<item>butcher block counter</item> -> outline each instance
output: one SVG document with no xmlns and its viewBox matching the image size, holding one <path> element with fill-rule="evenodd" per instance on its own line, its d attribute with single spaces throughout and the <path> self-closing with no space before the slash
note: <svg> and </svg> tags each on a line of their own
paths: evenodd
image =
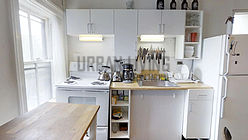
<svg viewBox="0 0 248 140">
<path fill-rule="evenodd" d="M 110 89 L 111 88 L 113 90 L 180 90 L 197 89 L 212 89 L 212 87 L 204 84 L 202 83 L 192 83 L 176 84 L 179 86 L 175 87 L 164 87 L 148 86 L 139 86 L 137 82 L 129 83 L 117 82 L 113 82 L 112 81 Z"/>
<path fill-rule="evenodd" d="M 100 107 L 96 105 L 69 104 L 63 103 L 52 103 L 48 102 L 31 111 L 27 113 L 22 116 L 18 117 L 7 123 L 1 126 L 0 127 L 0 139 L 7 140 L 67 140 L 79 140 L 83 139 L 88 129 L 91 128 L 90 134 L 91 134 L 93 140 L 95 140 L 95 136 L 96 122 L 97 113 Z"/>
</svg>

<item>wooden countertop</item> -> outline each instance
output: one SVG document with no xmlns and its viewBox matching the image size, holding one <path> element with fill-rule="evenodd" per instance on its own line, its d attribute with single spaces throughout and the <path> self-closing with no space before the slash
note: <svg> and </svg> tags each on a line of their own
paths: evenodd
<svg viewBox="0 0 248 140">
<path fill-rule="evenodd" d="M 94 118 L 95 118 L 100 107 L 96 105 L 69 104 L 63 103 L 51 103 L 49 102 L 44 104 L 30 112 L 27 113 L 22 116 L 18 117 L 11 121 L 1 126 L 0 127 L 0 139 L 7 140 L 79 140 L 83 138 L 91 124 Z"/>
<path fill-rule="evenodd" d="M 137 82 L 130 83 L 116 82 L 112 82 L 110 88 L 110 89 L 119 90 L 180 90 L 197 89 L 211 89 L 213 88 L 209 86 L 202 83 L 192 83 L 182 84 L 178 84 L 178 87 L 162 87 L 148 86 L 144 86 L 140 87 Z"/>
</svg>

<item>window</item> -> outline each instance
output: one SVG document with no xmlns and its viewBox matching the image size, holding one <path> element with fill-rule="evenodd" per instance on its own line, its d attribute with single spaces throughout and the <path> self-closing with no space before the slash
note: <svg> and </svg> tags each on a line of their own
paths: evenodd
<svg viewBox="0 0 248 140">
<path fill-rule="evenodd" d="M 25 80 L 26 88 L 27 106 L 29 111 L 33 109 L 52 98 L 52 93 L 51 70 L 51 60 L 49 59 L 48 52 L 46 32 L 46 20 L 34 15 L 32 15 L 27 12 L 21 10 L 19 11 L 22 43 L 23 56 L 24 66 Z"/>
<path fill-rule="evenodd" d="M 233 32 L 231 33 L 236 34 L 248 34 L 248 26 L 247 28 L 248 20 L 248 12 L 243 12 L 245 13 L 241 12 L 237 12 L 239 13 L 235 13 L 234 17 Z"/>
</svg>

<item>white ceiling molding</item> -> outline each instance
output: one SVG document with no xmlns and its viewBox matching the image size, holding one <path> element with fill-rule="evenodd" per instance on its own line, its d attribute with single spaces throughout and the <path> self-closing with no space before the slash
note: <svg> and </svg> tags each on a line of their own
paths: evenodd
<svg viewBox="0 0 248 140">
<path fill-rule="evenodd" d="M 41 14 L 46 14 L 46 16 L 47 16 L 51 15 L 56 16 L 63 19 L 64 15 L 64 10 L 62 9 L 58 6 L 52 2 L 48 0 L 20 0 L 20 6 L 27 7 L 27 8 L 33 10 L 31 11 L 35 11 L 39 12 L 41 10 L 46 12 Z"/>
</svg>

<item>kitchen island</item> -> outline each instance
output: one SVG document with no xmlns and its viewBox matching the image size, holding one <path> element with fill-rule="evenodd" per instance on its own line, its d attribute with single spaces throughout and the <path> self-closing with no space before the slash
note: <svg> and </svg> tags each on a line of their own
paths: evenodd
<svg viewBox="0 0 248 140">
<path fill-rule="evenodd" d="M 111 119 L 110 134 L 110 138 L 128 138 L 131 140 L 148 140 L 152 139 L 156 140 L 161 139 L 181 140 L 183 135 L 188 138 L 208 138 L 210 135 L 213 94 L 213 88 L 203 83 L 195 83 L 179 84 L 175 87 L 140 86 L 137 82 L 130 83 L 112 82 L 110 89 L 111 89 L 111 96 L 112 102 L 110 108 L 110 115 L 117 110 L 121 110 L 123 117 L 119 120 Z M 124 132 L 122 128 L 123 124 L 127 124 L 127 128 Z M 126 100 L 122 101 L 122 94 Z M 119 126 L 119 130 L 114 130 Z"/>
<path fill-rule="evenodd" d="M 79 140 L 83 139 L 86 134 L 88 129 L 90 128 L 90 136 L 92 140 L 95 140 L 95 136 L 96 122 L 97 113 L 100 107 L 96 105 L 71 104 L 61 103 L 52 103 L 48 102 L 31 111 L 27 113 L 22 116 L 16 118 L 0 127 L 0 139 L 7 140 L 35 140 L 39 139 L 44 140 Z"/>
</svg>

